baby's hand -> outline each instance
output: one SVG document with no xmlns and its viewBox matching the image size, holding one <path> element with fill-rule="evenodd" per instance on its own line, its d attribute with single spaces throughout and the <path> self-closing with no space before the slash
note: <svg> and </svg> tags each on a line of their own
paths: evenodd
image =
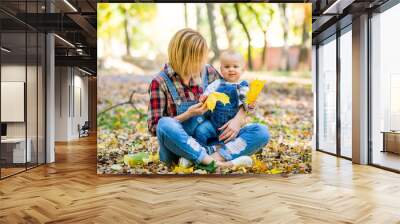
<svg viewBox="0 0 400 224">
<path fill-rule="evenodd" d="M 199 99 L 199 102 L 204 103 L 206 101 L 207 97 L 206 95 L 201 95 Z"/>
<path fill-rule="evenodd" d="M 248 105 L 248 109 L 250 110 L 254 110 L 256 106 L 256 102 L 253 103 Z"/>
</svg>

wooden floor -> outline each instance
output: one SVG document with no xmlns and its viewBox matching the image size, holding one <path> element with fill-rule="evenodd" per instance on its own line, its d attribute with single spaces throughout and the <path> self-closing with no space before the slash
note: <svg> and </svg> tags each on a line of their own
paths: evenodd
<svg viewBox="0 0 400 224">
<path fill-rule="evenodd" d="M 26 170 L 25 167 L 23 168 L 1 168 L 1 176 L 2 178 L 5 177 L 21 172 Z"/>
<path fill-rule="evenodd" d="M 0 223 L 165 223 L 375 223 L 400 223 L 400 175 L 368 166 L 352 165 L 350 161 L 336 158 L 332 156 L 316 152 L 313 156 L 313 175 L 298 175 L 287 178 L 279 176 L 211 177 L 104 177 L 96 175 L 96 142 L 94 136 L 80 141 L 57 145 L 56 156 L 57 160 L 55 164 L 39 167 L 21 174 L 0 181 Z"/>
<path fill-rule="evenodd" d="M 388 167 L 396 170 L 400 170 L 400 155 L 398 154 L 393 153 L 389 152 L 383 152 L 376 150 L 373 155 L 373 163 L 379 165 L 386 167 Z"/>
</svg>

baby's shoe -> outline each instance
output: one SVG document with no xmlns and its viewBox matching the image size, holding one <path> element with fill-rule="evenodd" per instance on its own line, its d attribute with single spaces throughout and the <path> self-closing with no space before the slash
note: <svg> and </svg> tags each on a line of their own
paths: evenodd
<svg viewBox="0 0 400 224">
<path fill-rule="evenodd" d="M 179 163 L 178 163 L 180 167 L 184 168 L 188 168 L 192 166 L 193 166 L 193 162 L 183 157 L 182 157 L 179 159 Z"/>
<path fill-rule="evenodd" d="M 253 165 L 253 161 L 251 157 L 247 156 L 241 156 L 237 158 L 232 160 L 231 161 L 234 167 L 251 167 Z"/>
</svg>

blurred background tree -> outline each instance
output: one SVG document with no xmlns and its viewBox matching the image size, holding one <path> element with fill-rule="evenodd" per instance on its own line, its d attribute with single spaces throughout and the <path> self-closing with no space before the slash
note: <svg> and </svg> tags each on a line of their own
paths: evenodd
<svg viewBox="0 0 400 224">
<path fill-rule="evenodd" d="M 206 38 L 210 48 L 209 62 L 217 66 L 220 51 L 229 48 L 239 51 L 245 57 L 248 70 L 256 72 L 263 72 L 287 75 L 300 75 L 310 76 L 311 66 L 311 4 L 307 3 L 302 4 L 290 3 L 275 4 L 271 3 L 187 3 L 181 4 L 117 3 L 100 3 L 98 13 L 98 56 L 100 63 L 111 61 L 105 68 L 121 68 L 116 61 L 134 66 L 144 73 L 149 73 L 159 70 L 162 63 L 167 61 L 167 47 L 170 39 L 175 32 L 185 27 L 189 27 L 197 30 Z"/>
<path fill-rule="evenodd" d="M 117 4 L 103 3 L 99 4 L 98 17 L 98 33 L 100 37 L 105 37 L 109 41 L 112 39 L 123 42 L 125 46 L 125 56 L 132 57 L 130 48 L 137 47 L 140 43 L 140 41 L 147 41 L 142 37 L 143 33 L 141 31 L 148 21 L 155 17 L 157 12 L 157 8 L 155 4 L 141 4 L 121 3 Z"/>
<path fill-rule="evenodd" d="M 266 4 L 248 4 L 246 5 L 250 11 L 254 16 L 258 26 L 261 31 L 262 31 L 263 35 L 263 47 L 262 51 L 261 56 L 262 69 L 266 69 L 266 59 L 268 42 L 267 39 L 267 32 L 273 18 L 275 12 L 271 6 L 272 5 Z"/>
</svg>

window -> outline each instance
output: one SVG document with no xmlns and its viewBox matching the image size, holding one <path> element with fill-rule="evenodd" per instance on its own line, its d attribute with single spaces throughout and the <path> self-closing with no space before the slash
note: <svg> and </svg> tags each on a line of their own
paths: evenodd
<svg viewBox="0 0 400 224">
<path fill-rule="evenodd" d="M 342 31 L 344 32 L 340 37 L 340 119 L 341 123 L 340 128 L 340 140 L 341 144 L 340 149 L 341 156 L 352 158 L 352 94 L 352 38 L 351 25 L 348 30 Z"/>
<path fill-rule="evenodd" d="M 400 46 L 398 41 L 400 38 L 400 34 L 396 28 L 400 19 L 400 5 L 397 5 L 379 14 L 374 15 L 371 19 L 371 70 L 371 97 L 370 101 L 372 110 L 371 115 L 372 159 L 373 164 L 400 171 L 400 105 L 399 101 L 400 89 L 400 64 L 398 59 L 398 55 L 400 51 Z"/>
<path fill-rule="evenodd" d="M 319 46 L 318 51 L 318 123 L 318 127 L 319 131 L 318 136 L 318 148 L 321 150 L 332 153 L 336 153 L 336 42 L 335 37 L 330 38 L 331 40 Z"/>
</svg>

